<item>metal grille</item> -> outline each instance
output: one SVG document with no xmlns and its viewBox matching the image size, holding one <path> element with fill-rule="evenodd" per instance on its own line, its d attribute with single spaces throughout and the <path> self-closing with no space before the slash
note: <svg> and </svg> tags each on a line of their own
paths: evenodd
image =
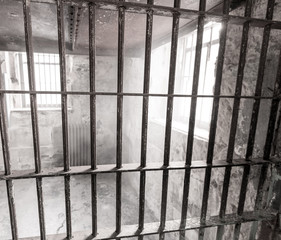
<svg viewBox="0 0 281 240">
<path fill-rule="evenodd" d="M 65 201 L 67 240 L 72 237 L 70 190 L 70 179 L 72 175 L 91 174 L 92 196 L 92 235 L 86 239 L 119 239 L 127 237 L 137 237 L 142 240 L 144 235 L 159 234 L 160 239 L 165 239 L 165 233 L 172 232 L 180 232 L 180 239 L 185 239 L 186 230 L 193 229 L 199 229 L 199 239 L 204 239 L 204 228 L 218 225 L 217 239 L 222 239 L 225 225 L 235 224 L 234 239 L 238 239 L 241 223 L 250 221 L 254 223 L 253 230 L 257 221 L 274 219 L 275 215 L 269 211 L 260 211 L 264 184 L 268 167 L 279 162 L 270 158 L 271 146 L 280 98 L 281 60 L 280 62 L 273 97 L 262 97 L 261 93 L 266 57 L 271 29 L 281 29 L 281 22 L 272 20 L 275 0 L 268 0 L 266 19 L 257 19 L 251 17 L 252 0 L 247 0 L 246 5 L 245 17 L 229 15 L 229 0 L 224 0 L 223 14 L 217 14 L 206 11 L 206 0 L 200 0 L 199 11 L 180 8 L 180 0 L 175 0 L 173 7 L 166 7 L 158 5 L 153 5 L 153 0 L 148 0 L 147 4 L 119 1 L 95 0 L 56 0 L 57 12 L 61 91 L 36 91 L 35 86 L 35 78 L 30 9 L 30 0 L 23 0 L 23 4 L 25 35 L 29 82 L 29 91 L 21 90 L 6 90 L 1 87 L 0 93 L 1 113 L 0 118 L 1 136 L 5 168 L 5 173 L 0 176 L 0 180 L 6 181 L 12 233 L 13 239 L 18 239 L 17 224 L 12 184 L 14 179 L 36 178 L 41 239 L 47 239 L 45 228 L 42 187 L 42 178 L 56 176 L 63 176 L 65 185 Z M 90 92 L 71 92 L 66 90 L 66 72 L 63 5 L 81 6 L 87 7 L 89 12 L 89 26 Z M 5 108 L 5 94 L 25 94 L 30 95 L 30 103 L 32 123 L 35 164 L 35 172 L 27 171 L 11 171 Z M 118 85 L 116 93 L 95 91 L 95 14 L 96 8 L 118 11 Z M 37 110 L 37 94 L 61 94 L 64 166 L 64 171 L 55 168 L 47 172 L 42 171 L 40 155 Z M 143 13 L 147 15 L 146 28 L 144 82 L 143 93 L 123 93 L 124 44 L 125 12 Z M 70 94 L 90 96 L 91 166 L 70 167 L 67 99 Z M 149 94 L 150 67 L 152 40 L 153 15 L 173 16 L 168 94 Z M 112 95 L 117 96 L 117 149 L 115 165 L 97 165 L 96 152 L 96 108 L 95 101 L 97 95 Z M 174 94 L 176 60 L 179 29 L 179 18 L 197 17 L 198 22 L 192 94 Z M 140 164 L 122 164 L 122 156 L 123 96 L 143 96 L 141 151 Z M 221 22 L 222 26 L 217 66 L 214 95 L 198 95 L 198 86 L 203 32 L 206 19 Z M 167 105 L 164 156 L 163 166 L 159 168 L 146 163 L 148 113 L 149 99 L 152 96 L 167 98 Z M 187 97 L 191 99 L 186 161 L 182 163 L 170 163 L 170 151 L 173 104 L 174 97 Z M 243 31 L 235 95 L 220 95 L 227 29 L 229 23 L 243 25 Z M 105 231 L 97 231 L 97 175 L 104 173 L 116 173 L 116 228 L 113 232 Z M 254 96 L 242 96 L 241 94 L 248 36 L 250 26 L 260 27 L 264 30 L 257 82 Z M 213 98 L 213 103 L 207 157 L 206 161 L 192 162 L 192 154 L 197 100 L 201 98 L 209 97 Z M 122 177 L 123 172 L 140 172 L 139 211 L 139 224 L 135 226 L 122 226 L 121 219 L 121 212 L 122 204 L 121 199 Z M 227 159 L 220 161 L 213 161 L 213 155 L 218 116 L 219 102 L 221 98 L 233 98 L 234 102 L 228 148 Z M 159 171 L 163 173 L 160 223 L 144 223 L 144 217 L 146 178 L 147 171 Z M 234 144 L 238 118 L 239 103 L 241 99 L 254 99 L 254 104 L 247 147 L 246 158 L 239 160 L 233 160 Z M 185 171 L 181 218 L 179 221 L 166 221 L 168 183 L 170 170 L 184 169 Z M 187 212 L 191 170 L 197 168 L 205 168 L 205 176 L 202 203 L 201 217 L 197 219 L 187 219 Z M 259 159 L 252 159 L 253 148 L 261 99 L 271 99 L 270 117 L 263 157 Z M 224 168 L 225 172 L 220 211 L 218 216 L 207 218 L 207 211 L 211 172 L 213 168 Z M 233 166 L 240 166 L 244 167 L 237 214 L 226 214 L 226 207 L 231 171 Z M 262 165 L 255 204 L 255 211 L 248 213 L 243 212 L 250 169 L 252 165 Z M 253 240 L 254 234 L 254 229 L 250 236 Z M 45 0 L 38 0 L 41 4 Z"/>
</svg>

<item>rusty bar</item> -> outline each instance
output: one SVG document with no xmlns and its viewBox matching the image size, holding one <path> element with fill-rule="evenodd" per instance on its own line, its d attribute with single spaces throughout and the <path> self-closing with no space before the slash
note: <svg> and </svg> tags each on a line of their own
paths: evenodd
<svg viewBox="0 0 281 240">
<path fill-rule="evenodd" d="M 226 18 L 228 19 L 231 24 L 243 25 L 245 22 L 250 21 L 253 27 L 263 27 L 267 24 L 272 24 L 274 29 L 281 29 L 281 21 L 270 21 L 265 19 L 257 18 L 246 17 L 234 15 L 225 16 L 224 14 L 206 11 L 201 11 L 188 9 L 184 9 L 178 8 L 176 9 L 172 7 L 163 6 L 159 5 L 149 6 L 147 4 L 136 2 L 125 2 L 106 0 L 64 0 L 64 3 L 79 6 L 83 6 L 90 2 L 95 2 L 98 7 L 105 10 L 115 10 L 121 7 L 125 7 L 127 12 L 136 13 L 145 13 L 150 7 L 154 11 L 154 15 L 165 16 L 171 17 L 175 11 L 181 14 L 181 18 L 189 19 L 193 19 L 199 16 L 204 16 L 214 21 L 221 21 Z M 41 1 L 39 0 L 33 0 L 36 1 Z M 48 1 L 44 0 L 42 1 Z"/>
<path fill-rule="evenodd" d="M 90 166 L 73 166 L 70 171 L 67 172 L 63 171 L 58 167 L 44 171 L 38 174 L 31 170 L 23 170 L 13 171 L 13 174 L 9 175 L 5 175 L 4 172 L 0 172 L 0 181 L 3 180 L 28 179 L 42 177 L 68 176 L 80 175 L 97 174 L 115 173 L 122 172 L 145 172 L 149 171 L 178 170 L 199 169 L 203 169 L 208 167 L 205 160 L 195 161 L 192 165 L 185 165 L 184 162 L 171 162 L 169 167 L 160 166 L 159 162 L 150 163 L 144 168 L 140 167 L 137 163 L 124 164 L 121 169 L 116 168 L 115 164 L 98 165 L 96 170 L 92 170 Z M 249 165 L 259 165 L 266 164 L 275 165 L 281 163 L 281 159 L 272 159 L 268 161 L 259 158 L 251 160 L 251 162 L 244 159 L 239 159 L 235 160 L 231 163 L 229 163 L 225 160 L 219 160 L 213 161 L 212 168 L 216 168 L 235 167 Z"/>
<path fill-rule="evenodd" d="M 95 64 L 96 54 L 95 31 L 95 6 L 93 3 L 89 3 L 88 10 L 89 8 L 89 56 L 90 78 L 90 92 L 95 93 Z M 95 170 L 97 165 L 96 158 L 96 95 L 90 95 L 90 120 L 91 152 L 91 169 Z M 97 234 L 97 182 L 96 175 L 91 175 L 91 190 L 92 188 L 91 195 L 92 217 L 92 235 L 95 237 Z"/>
<path fill-rule="evenodd" d="M 144 80 L 143 93 L 145 94 L 149 94 L 150 76 L 151 59 L 152 39 L 153 17 L 153 11 L 148 9 L 146 20 L 146 29 L 145 52 L 144 76 Z M 141 148 L 141 167 L 146 167 L 147 140 L 147 136 L 148 114 L 148 109 L 149 99 L 148 95 L 143 97 L 142 121 L 142 125 Z M 140 176 L 139 202 L 139 226 L 137 230 L 142 231 L 144 226 L 144 222 L 145 200 L 145 193 L 146 173 L 141 171 Z M 154 0 L 148 0 L 147 3 L 152 5 L 154 2 Z M 141 240 L 144 238 L 140 235 L 139 240 Z"/>
<path fill-rule="evenodd" d="M 243 79 L 244 75 L 244 68 L 246 63 L 246 59 L 248 40 L 248 34 L 250 26 L 248 21 L 243 26 L 242 38 L 241 42 L 240 55 L 238 67 L 237 79 L 236 81 L 235 96 L 239 96 L 241 95 Z M 237 128 L 237 124 L 239 112 L 240 98 L 235 98 L 234 100 L 233 107 L 231 125 L 229 138 L 227 156 L 228 161 L 231 162 L 233 158 L 234 147 L 235 141 L 236 132 Z M 245 16 L 250 17 L 251 15 L 252 0 L 247 0 L 247 5 L 245 11 Z"/>
<path fill-rule="evenodd" d="M 36 90 L 35 82 L 34 63 L 34 57 L 32 41 L 32 28 L 30 6 L 30 0 L 23 0 L 24 27 L 27 59 L 28 74 L 29 82 L 29 89 L 32 91 Z M 39 131 L 38 126 L 37 103 L 37 98 L 36 94 L 30 94 L 31 119 L 32 126 L 33 140 L 33 145 L 35 165 L 35 173 L 41 173 L 41 158 L 40 154 Z M 41 238 L 42 240 L 46 239 L 46 235 L 44 215 L 43 197 L 42 186 L 42 178 L 36 179 L 37 195 L 38 208 L 39 218 L 39 222 Z"/>
<path fill-rule="evenodd" d="M 18 238 L 17 222 L 16 217 L 15 202 L 14 197 L 14 193 L 13 184 L 12 180 L 7 180 L 6 183 L 7 193 L 9 209 L 10 217 L 11 230 L 13 239 L 17 240 Z"/>
<path fill-rule="evenodd" d="M 10 155 L 8 143 L 8 131 L 6 121 L 6 116 L 7 118 L 5 99 L 4 93 L 0 93 L 0 125 L 1 135 L 2 149 L 4 164 L 4 174 L 8 176 L 11 174 L 11 170 Z M 8 201 L 10 220 L 11 231 L 13 239 L 18 239 L 17 222 L 16 217 L 16 213 L 14 201 L 13 184 L 12 180 L 6 180 L 6 185 Z M 1 66 L 2 62 L 0 62 L 0 89 L 5 88 L 4 80 L 2 79 L 2 75 Z"/>
<path fill-rule="evenodd" d="M 256 83 L 255 96 L 260 96 L 262 92 L 262 88 L 266 59 L 269 42 L 271 27 L 271 25 L 266 25 L 264 28 L 262 44 L 260 57 L 259 62 L 257 82 Z M 254 102 L 250 128 L 246 153 L 246 160 L 251 160 L 254 146 L 256 130 L 259 112 L 260 104 L 260 100 L 256 99 Z M 237 212 L 239 216 L 243 214 L 246 196 L 248 181 L 250 170 L 250 166 L 248 165 L 244 167 L 243 177 L 241 185 L 239 201 L 238 206 L 238 210 Z M 266 176 L 268 164 L 264 164 L 262 167 L 260 177 L 259 185 L 257 191 L 256 206 L 259 205 L 258 200 L 262 194 L 263 186 Z M 269 0 L 267 6 L 266 19 L 272 20 L 274 9 L 275 0 Z M 238 237 L 240 229 L 239 227 L 235 232 L 234 238 Z"/>
<path fill-rule="evenodd" d="M 221 84 L 222 80 L 222 75 L 224 62 L 224 58 L 226 42 L 228 22 L 224 21 L 222 24 L 222 28 L 220 34 L 220 41 L 217 64 L 216 78 L 214 94 L 216 95 L 220 95 Z M 207 155 L 207 164 L 212 164 L 213 160 L 213 156 L 215 141 L 216 132 L 218 115 L 219 105 L 219 98 L 213 100 L 213 107 L 210 127 L 209 138 L 208 148 Z M 208 204 L 209 192 L 212 168 L 208 167 L 205 172 L 205 176 L 203 194 L 201 214 L 201 220 L 203 224 L 206 219 Z M 229 15 L 229 8 L 230 4 L 229 0 L 224 2 L 223 8 L 224 14 Z M 204 234 L 205 230 L 204 228 L 199 231 L 200 236 L 199 237 L 200 239 L 204 239 Z"/>
<path fill-rule="evenodd" d="M 117 82 L 118 80 L 117 87 L 117 93 L 122 93 L 123 91 L 123 87 L 124 55 L 124 41 L 125 19 L 125 10 L 122 6 L 120 9 L 119 7 L 118 18 L 118 65 Z M 117 96 L 117 144 L 117 150 L 116 154 L 117 162 L 116 164 L 118 169 L 122 167 L 122 133 L 123 111 L 123 96 L 121 95 L 122 96 Z"/>
<path fill-rule="evenodd" d="M 198 89 L 199 80 L 200 68 L 201 55 L 202 45 L 204 26 L 204 16 L 199 16 L 198 20 L 197 37 L 196 48 L 195 63 L 194 67 L 193 80 L 192 93 L 193 97 L 191 97 L 190 117 L 189 122 L 188 140 L 186 158 L 186 165 L 190 165 L 192 160 L 193 139 L 194 135 L 195 120 L 197 99 L 195 96 L 197 95 Z M 200 9 L 201 11 L 205 11 L 206 0 L 200 0 Z"/>
<path fill-rule="evenodd" d="M 124 60 L 124 44 L 125 22 L 125 8 L 121 6 L 118 10 L 118 59 L 117 82 L 117 93 L 123 93 L 123 82 Z M 122 165 L 122 135 L 123 113 L 123 96 L 117 96 L 117 130 L 116 137 L 117 135 L 116 144 L 116 167 L 121 169 Z M 122 176 L 120 171 L 116 175 L 116 234 L 120 233 L 121 229 L 121 210 L 122 206 L 121 202 L 122 186 Z M 121 3 L 124 0 L 120 0 Z"/>
<path fill-rule="evenodd" d="M 268 126 L 266 140 L 264 150 L 264 154 L 263 158 L 267 160 L 271 159 L 270 158 L 272 143 L 274 135 L 274 134 L 278 132 L 275 128 L 276 121 L 278 110 L 280 100 L 273 99 L 271 103 L 271 107 Z M 266 179 L 268 169 L 268 165 L 264 164 L 262 167 L 257 190 L 257 193 L 255 205 L 255 210 L 257 211 L 261 209 L 262 207 L 263 192 L 264 188 L 264 183 Z M 281 82 L 281 53 L 280 51 L 279 58 L 278 68 L 277 72 L 276 79 L 273 92 L 273 96 L 277 96 L 280 92 Z M 251 227 L 250 239 L 254 239 L 258 228 L 258 222 L 253 222 L 252 226 Z"/>
<path fill-rule="evenodd" d="M 169 73 L 168 94 L 173 94 L 174 92 L 175 81 L 176 63 L 177 53 L 178 41 L 179 23 L 180 15 L 176 13 L 173 16 L 171 44 L 170 62 Z M 164 162 L 163 166 L 165 167 L 169 166 L 170 160 L 170 150 L 171 134 L 172 126 L 173 104 L 173 97 L 168 97 L 167 101 L 166 124 L 165 132 L 164 155 Z M 160 232 L 165 228 L 167 204 L 168 187 L 169 171 L 167 170 L 163 170 L 162 189 L 161 206 L 160 227 L 159 226 Z M 180 8 L 180 0 L 174 0 L 174 8 Z M 159 239 L 164 240 L 166 235 L 160 233 Z"/>
<path fill-rule="evenodd" d="M 250 22 L 245 22 L 243 26 L 242 37 L 241 41 L 240 54 L 238 68 L 237 78 L 236 82 L 235 95 L 238 98 L 234 98 L 233 108 L 232 115 L 230 131 L 228 146 L 227 155 L 227 161 L 232 164 L 233 158 L 234 146 L 238 120 L 239 112 L 240 98 L 237 96 L 241 96 L 242 86 L 244 74 L 244 69 L 246 61 L 247 48 L 248 44 L 248 37 L 250 25 Z M 225 172 L 223 186 L 221 203 L 219 216 L 222 218 L 225 216 L 229 186 L 231 174 L 231 166 L 225 168 Z M 252 10 L 252 0 L 247 0 L 245 10 L 244 17 L 250 17 Z M 224 231 L 224 227 L 222 226 L 217 228 L 217 239 L 221 239 Z M 238 227 L 234 229 L 240 229 L 240 227 L 236 226 Z"/>
<path fill-rule="evenodd" d="M 135 93 L 129 92 L 125 93 L 125 92 L 121 93 L 113 92 L 96 92 L 98 91 L 91 93 L 92 92 L 78 91 L 38 91 L 16 90 L 1 90 L 0 88 L 0 94 L 4 94 L 2 93 L 9 94 L 52 94 L 56 95 L 60 94 L 71 95 L 85 95 L 106 96 L 135 96 L 146 97 L 144 96 L 151 97 L 167 97 L 188 98 L 186 97 L 195 98 L 227 98 L 236 99 L 234 98 L 241 99 L 271 99 L 269 100 L 276 99 L 281 99 L 280 95 L 271 97 L 269 96 L 252 96 L 242 95 L 238 96 L 230 95 L 203 95 L 195 94 L 197 95 L 189 94 L 172 94 L 150 93 Z"/>
<path fill-rule="evenodd" d="M 244 75 L 244 69 L 246 62 L 246 58 L 248 42 L 248 37 L 250 25 L 250 22 L 245 22 L 243 26 L 242 37 L 241 42 L 240 53 L 238 69 L 235 92 L 235 96 L 241 96 L 243 79 Z M 231 163 L 233 160 L 233 156 L 235 140 L 236 133 L 239 113 L 240 98 L 234 98 L 233 108 L 232 115 L 230 131 L 228 147 L 227 156 L 227 161 Z M 225 215 L 227 203 L 228 193 L 231 174 L 231 166 L 226 167 L 225 171 L 220 209 L 220 213 L 219 214 L 222 219 Z M 251 17 L 252 7 L 252 0 L 247 0 L 245 10 L 244 17 Z M 217 238 L 218 240 L 222 239 L 222 237 L 224 230 L 224 226 L 220 226 L 217 230 Z M 238 225 L 235 229 L 237 232 L 240 228 Z M 244 174 L 247 170 L 243 174 L 242 183 L 245 178 Z"/>
<path fill-rule="evenodd" d="M 196 96 L 198 92 L 198 88 L 200 71 L 201 56 L 203 37 L 204 27 L 205 19 L 204 21 L 205 16 L 199 16 L 198 19 L 197 35 L 195 60 L 194 67 L 193 78 L 192 95 Z M 186 166 L 190 166 L 192 161 L 192 153 L 193 149 L 194 133 L 196 113 L 197 98 L 192 96 L 191 100 L 190 110 L 189 125 L 187 144 L 186 159 L 186 163 L 185 161 Z M 189 189 L 190 179 L 190 172 L 186 168 L 183 192 L 182 208 L 181 215 L 181 227 L 184 228 L 186 221 L 188 202 Z M 200 0 L 199 11 L 205 11 L 206 7 L 206 0 Z M 185 240 L 185 231 L 180 232 L 180 240 Z"/>
<path fill-rule="evenodd" d="M 61 87 L 61 91 L 65 91 L 67 90 L 66 83 L 66 69 L 65 48 L 65 43 L 64 22 L 64 16 L 63 9 L 62 0 L 58 0 L 57 3 L 57 11 L 58 33 L 59 52 L 60 64 L 60 69 Z M 68 128 L 67 107 L 67 94 L 61 94 L 62 119 L 62 123 L 63 143 L 64 167 L 64 171 L 69 171 L 70 167 L 69 155 L 68 148 Z"/>
<path fill-rule="evenodd" d="M 25 38 L 27 58 L 28 73 L 29 85 L 30 90 L 33 91 L 36 89 L 35 83 L 34 66 L 34 61 L 32 41 L 32 30 L 31 21 L 30 4 L 30 0 L 23 0 L 24 25 L 25 33 Z M 36 174 L 37 172 L 38 174 L 41 170 L 40 148 L 39 139 L 38 123 L 37 110 L 37 103 L 36 94 L 30 94 L 31 119 L 32 125 L 34 153 L 35 167 Z"/>
<path fill-rule="evenodd" d="M 65 199 L 66 217 L 66 225 L 67 235 L 67 239 L 71 239 L 72 237 L 72 233 L 71 216 L 71 209 L 70 192 L 70 176 L 66 176 L 64 177 L 65 189 Z"/>
<path fill-rule="evenodd" d="M 2 150 L 4 163 L 5 175 L 9 175 L 11 174 L 11 170 L 10 155 L 8 141 L 8 130 L 6 122 L 7 115 L 6 106 L 5 96 L 4 93 L 1 93 L 0 96 L 0 124 L 1 136 Z M 0 63 L 0 89 L 4 88 L 4 80 L 2 79 L 1 62 Z"/>
<path fill-rule="evenodd" d="M 72 42 L 71 46 L 73 52 L 74 51 L 76 46 L 76 36 L 77 26 L 78 28 L 77 23 L 78 7 L 76 6 L 74 6 L 73 15 L 73 21 L 72 25 L 73 23 L 72 38 Z"/>
<path fill-rule="evenodd" d="M 65 43 L 64 20 L 64 12 L 62 0 L 57 0 L 57 12 L 58 34 L 58 43 L 59 49 L 60 67 L 61 91 L 66 91 L 67 87 L 66 86 L 66 72 L 65 49 Z M 67 172 L 70 170 L 70 165 L 68 147 L 68 129 L 67 106 L 67 94 L 62 94 L 61 97 L 62 119 L 63 146 L 64 166 L 64 171 Z M 70 190 L 70 176 L 65 175 L 64 179 L 65 187 L 65 197 L 66 223 L 67 237 L 69 240 L 72 236 L 71 215 Z"/>
</svg>

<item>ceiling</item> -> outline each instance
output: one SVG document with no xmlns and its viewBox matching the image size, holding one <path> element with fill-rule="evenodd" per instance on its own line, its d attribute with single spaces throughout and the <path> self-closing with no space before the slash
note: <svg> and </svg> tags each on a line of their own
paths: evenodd
<svg viewBox="0 0 281 240">
<path fill-rule="evenodd" d="M 45 3 L 31 2 L 31 16 L 32 24 L 33 46 L 35 52 L 48 52 L 53 53 L 58 52 L 56 5 L 52 0 L 47 0 L 51 3 Z M 0 0 L 0 50 L 5 51 L 25 51 L 24 29 L 23 18 L 23 7 L 21 1 L 17 0 Z M 65 27 L 65 40 L 68 53 L 79 54 L 88 54 L 88 31 L 89 27 L 88 20 L 88 10 L 84 7 L 76 7 L 65 4 L 64 9 L 65 17 L 64 21 Z M 118 30 L 117 26 L 118 20 L 118 12 L 101 9 L 97 9 L 96 14 L 96 46 L 98 55 L 111 55 L 117 53 L 117 44 Z M 146 18 L 146 14 L 126 13 L 125 20 L 125 52 L 134 55 L 144 48 L 145 40 Z M 154 16 L 153 31 L 153 45 L 155 46 L 166 39 L 170 39 L 170 35 L 172 27 L 172 17 Z M 207 0 L 207 10 L 219 11 L 222 0 Z M 181 8 L 198 9 L 198 0 L 182 0 Z M 180 19 L 180 26 L 182 30 L 192 25 L 196 26 L 196 22 L 192 24 L 195 20 L 185 19 Z M 158 0 L 154 3 L 165 6 L 172 6 L 172 0 Z M 133 1 L 142 3 L 144 0 L 135 0 Z M 77 38 L 74 37 L 77 30 Z M 75 43 L 73 43 L 73 39 L 76 39 Z"/>
</svg>

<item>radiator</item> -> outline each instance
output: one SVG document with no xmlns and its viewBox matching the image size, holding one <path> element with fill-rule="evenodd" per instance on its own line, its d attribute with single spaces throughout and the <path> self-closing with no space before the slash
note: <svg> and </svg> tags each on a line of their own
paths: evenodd
<svg viewBox="0 0 281 240">
<path fill-rule="evenodd" d="M 90 129 L 89 125 L 83 124 L 70 124 L 68 128 L 69 149 L 69 153 L 70 165 L 73 166 L 80 166 L 91 165 L 90 150 L 91 145 L 90 144 Z"/>
</svg>

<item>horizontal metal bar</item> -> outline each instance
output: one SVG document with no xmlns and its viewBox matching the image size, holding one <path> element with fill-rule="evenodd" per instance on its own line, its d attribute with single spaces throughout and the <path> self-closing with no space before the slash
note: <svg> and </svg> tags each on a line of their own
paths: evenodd
<svg viewBox="0 0 281 240">
<path fill-rule="evenodd" d="M 205 224 L 203 226 L 200 222 L 200 218 L 191 218 L 187 219 L 186 224 L 183 228 L 179 228 L 180 220 L 166 221 L 166 227 L 162 233 L 170 233 L 175 232 L 192 230 L 196 229 L 212 227 L 228 225 L 239 223 L 243 223 L 257 221 L 269 221 L 275 219 L 277 213 L 274 211 L 262 211 L 258 212 L 246 212 L 239 218 L 234 214 L 228 214 L 222 219 L 218 216 L 212 216 L 208 219 L 207 219 Z M 105 228 L 100 230 L 97 237 L 90 236 L 83 232 L 77 232 L 73 234 L 72 240 L 79 240 L 84 239 L 91 240 L 106 240 L 120 238 L 126 238 L 140 236 L 146 236 L 160 233 L 159 228 L 159 222 L 155 222 L 151 223 L 146 223 L 142 232 L 137 231 L 139 225 L 122 225 L 122 232 L 119 234 L 114 233 L 115 229 L 111 229 Z M 65 234 L 50 235 L 50 239 L 55 240 L 60 240 L 64 238 Z M 39 238 L 31 238 L 34 240 L 41 239 Z"/>
<path fill-rule="evenodd" d="M 72 91 L 38 91 L 16 90 L 6 90 L 0 89 L 0 94 L 4 93 L 7 94 L 52 94 L 61 95 L 59 94 L 66 95 L 83 95 L 110 96 L 137 96 L 144 97 L 142 96 L 153 97 L 178 97 L 211 98 L 218 98 L 251 99 L 277 99 L 281 100 L 281 95 L 269 96 L 252 96 L 242 95 L 238 96 L 232 95 L 203 95 L 197 94 L 199 95 L 193 94 L 171 94 L 149 93 L 130 93 L 122 92 L 124 93 L 110 92 L 94 92 Z"/>
<path fill-rule="evenodd" d="M 270 20 L 239 16 L 231 15 L 227 15 L 219 13 L 211 12 L 207 12 L 195 10 L 171 7 L 167 6 L 155 5 L 151 5 L 142 3 L 132 2 L 120 2 L 116 0 L 115 1 L 107 0 L 64 0 L 64 4 L 76 5 L 82 7 L 87 7 L 87 3 L 92 2 L 96 3 L 97 7 L 104 9 L 117 11 L 120 6 L 124 6 L 128 12 L 143 14 L 146 14 L 146 11 L 150 9 L 154 11 L 154 15 L 165 16 L 172 17 L 173 13 L 176 12 L 180 13 L 182 18 L 190 19 L 190 18 L 194 19 L 198 16 L 204 16 L 214 21 L 221 21 L 224 19 L 228 19 L 230 23 L 237 24 L 242 24 L 247 21 L 251 21 L 254 27 L 263 27 L 268 24 L 272 24 L 272 29 L 281 29 L 281 21 L 274 21 Z M 31 2 L 37 3 L 54 4 L 57 2 L 54 0 L 31 0 Z"/>
<path fill-rule="evenodd" d="M 43 177 L 51 177 L 73 175 L 101 174 L 104 173 L 130 172 L 156 171 L 170 170 L 193 169 L 203 169 L 208 167 L 215 168 L 219 168 L 231 166 L 232 167 L 236 167 L 248 165 L 256 165 L 271 164 L 273 165 L 281 163 L 281 159 L 273 158 L 270 160 L 265 160 L 258 158 L 251 161 L 247 161 L 244 159 L 239 159 L 235 160 L 231 163 L 229 163 L 225 160 L 215 160 L 212 165 L 207 164 L 205 160 L 199 161 L 195 161 L 189 166 L 184 164 L 186 162 L 171 162 L 168 167 L 164 167 L 161 162 L 151 163 L 147 164 L 147 166 L 143 168 L 139 166 L 139 163 L 123 164 L 122 168 L 116 168 L 116 164 L 98 165 L 96 169 L 91 169 L 91 166 L 72 166 L 70 170 L 66 172 L 61 168 L 43 169 L 41 173 L 36 174 L 33 170 L 23 170 L 13 171 L 11 175 L 7 175 L 2 171 L 0 174 L 0 180 L 19 179 L 23 179 Z"/>
</svg>

